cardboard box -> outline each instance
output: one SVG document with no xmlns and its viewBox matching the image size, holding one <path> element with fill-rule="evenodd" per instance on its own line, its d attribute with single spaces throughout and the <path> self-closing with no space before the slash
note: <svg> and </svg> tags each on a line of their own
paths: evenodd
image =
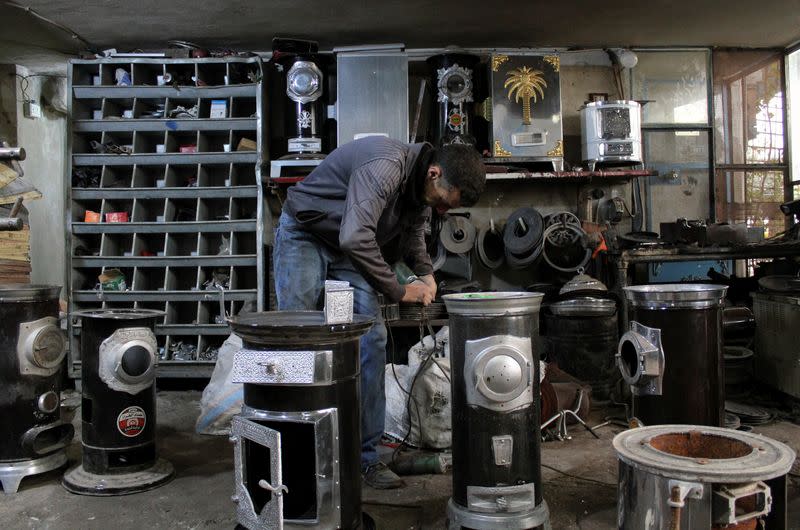
<svg viewBox="0 0 800 530">
<path fill-rule="evenodd" d="M 245 138 L 241 138 L 237 146 L 237 151 L 253 151 L 257 150 L 257 144 L 255 141 Z"/>
</svg>

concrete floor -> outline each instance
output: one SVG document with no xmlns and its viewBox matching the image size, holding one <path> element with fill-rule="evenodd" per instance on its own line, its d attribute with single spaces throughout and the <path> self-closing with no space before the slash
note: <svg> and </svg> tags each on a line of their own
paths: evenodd
<svg viewBox="0 0 800 530">
<path fill-rule="evenodd" d="M 175 480 L 153 491 L 123 497 L 101 498 L 71 495 L 60 486 L 60 471 L 24 479 L 19 492 L 13 496 L 0 496 L 0 529 L 184 529 L 231 528 L 235 527 L 234 506 L 230 499 L 233 487 L 232 448 L 226 437 L 201 436 L 193 433 L 200 395 L 197 391 L 159 391 L 158 411 L 160 455 L 172 462 L 176 470 Z M 601 440 L 596 440 L 578 426 L 570 428 L 571 440 L 543 443 L 541 463 L 596 482 L 564 476 L 547 468 L 543 469 L 543 493 L 550 507 L 553 528 L 557 530 L 596 530 L 614 528 L 616 519 L 616 484 L 617 463 L 610 441 L 619 428 L 607 427 L 600 430 Z M 407 478 L 407 487 L 401 490 L 383 491 L 364 488 L 364 509 L 374 517 L 380 530 L 443 529 L 445 506 L 451 490 L 450 475 L 428 475 Z M 800 450 L 800 426 L 789 423 L 776 423 L 756 430 Z M 795 476 L 790 487 L 790 528 L 800 528 L 800 484 Z M 72 465 L 80 459 L 80 445 L 76 439 L 68 451 Z M 600 421 L 601 412 L 594 412 L 590 424 Z"/>
</svg>

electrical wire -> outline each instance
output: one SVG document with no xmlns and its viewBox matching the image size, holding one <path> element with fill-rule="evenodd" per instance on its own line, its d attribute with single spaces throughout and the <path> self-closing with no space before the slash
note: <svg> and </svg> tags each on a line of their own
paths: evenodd
<svg viewBox="0 0 800 530">
<path fill-rule="evenodd" d="M 569 473 L 549 465 L 541 463 L 541 467 L 551 470 L 560 474 L 574 479 L 596 484 L 608 487 L 616 487 L 617 484 L 605 482 Z"/>
<path fill-rule="evenodd" d="M 437 351 L 436 340 L 429 323 L 427 321 L 427 317 L 420 321 L 420 342 L 424 339 L 422 331 L 423 326 L 426 322 L 430 331 L 430 335 L 434 342 L 434 346 L 419 365 L 408 390 L 405 389 L 400 382 L 395 370 L 395 346 L 393 337 L 390 326 L 387 326 L 388 333 L 391 343 L 392 372 L 395 380 L 399 388 L 407 395 L 406 408 L 406 413 L 408 417 L 408 426 L 403 438 L 400 442 L 394 449 L 392 453 L 392 463 L 394 463 L 401 449 L 405 446 L 407 441 L 410 436 L 412 428 L 411 406 L 412 398 L 414 403 L 414 408 L 419 426 L 421 439 L 423 430 L 418 401 L 413 398 L 413 390 L 419 377 L 431 361 L 435 364 L 450 383 L 450 377 L 438 362 L 433 356 Z"/>
<path fill-rule="evenodd" d="M 26 12 L 34 17 L 39 19 L 69 34 L 71 38 L 80 41 L 85 46 L 90 49 L 94 47 L 90 42 L 68 27 L 40 14 L 28 6 L 25 6 L 13 1 L 5 1 L 4 4 L 10 7 L 16 8 Z"/>
<path fill-rule="evenodd" d="M 61 78 L 65 79 L 68 77 L 64 75 L 52 74 L 36 74 L 22 75 L 15 73 L 11 74 L 20 79 L 20 89 L 22 93 L 22 99 L 17 99 L 17 102 L 26 102 L 32 99 L 28 93 L 28 89 L 30 88 L 30 83 L 29 79 L 36 77 L 57 78 Z"/>
</svg>

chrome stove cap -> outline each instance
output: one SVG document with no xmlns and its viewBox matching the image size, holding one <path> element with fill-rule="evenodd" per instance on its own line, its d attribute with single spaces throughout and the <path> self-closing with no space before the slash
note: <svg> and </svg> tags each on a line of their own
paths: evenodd
<svg viewBox="0 0 800 530">
<path fill-rule="evenodd" d="M 503 292 L 479 292 L 443 295 L 443 298 L 449 314 L 469 316 L 499 316 L 529 314 L 534 314 L 539 312 L 544 294 L 536 292 L 507 291 Z"/>
</svg>

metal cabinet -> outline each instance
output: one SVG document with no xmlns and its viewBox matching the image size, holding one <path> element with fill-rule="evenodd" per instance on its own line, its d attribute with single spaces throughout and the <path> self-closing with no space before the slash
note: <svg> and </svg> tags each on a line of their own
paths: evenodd
<svg viewBox="0 0 800 530">
<path fill-rule="evenodd" d="M 262 66 L 259 58 L 232 58 L 200 59 L 124 59 L 74 60 L 69 67 L 71 134 L 71 156 L 66 177 L 68 286 L 65 292 L 70 311 L 98 308 L 155 308 L 167 312 L 156 328 L 160 357 L 158 375 L 173 377 L 209 377 L 219 348 L 229 332 L 222 313 L 236 314 L 247 305 L 263 310 L 262 218 L 264 207 L 259 175 L 263 159 Z M 80 369 L 80 319 L 70 318 L 70 375 L 76 378 Z M 103 284 L 98 276 L 118 268 L 126 284 Z M 224 285 L 224 304 L 217 286 Z"/>
</svg>

